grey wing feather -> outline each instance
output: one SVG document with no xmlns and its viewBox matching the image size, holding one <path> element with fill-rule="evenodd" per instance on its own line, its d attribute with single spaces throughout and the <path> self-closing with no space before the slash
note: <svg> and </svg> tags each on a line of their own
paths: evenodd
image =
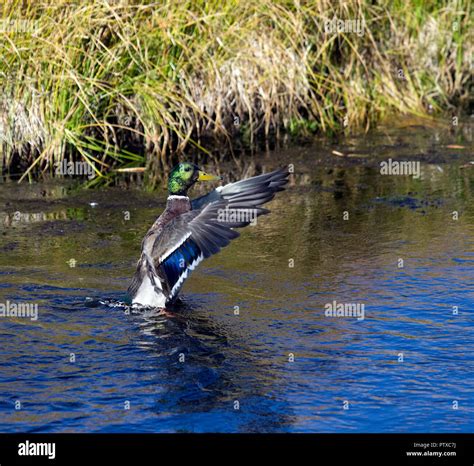
<svg viewBox="0 0 474 466">
<path fill-rule="evenodd" d="M 275 171 L 225 185 L 212 191 L 208 194 L 192 201 L 192 209 L 199 209 L 212 202 L 223 200 L 227 200 L 231 208 L 255 208 L 269 201 L 274 197 L 275 193 L 284 189 L 283 187 L 288 181 L 288 171 L 285 167 Z M 268 213 L 263 208 L 261 213 Z"/>
<path fill-rule="evenodd" d="M 143 250 L 147 253 L 139 272 L 144 276 L 148 271 L 145 266 L 145 262 L 151 266 L 163 285 L 163 290 L 170 300 L 175 296 L 180 285 L 186 276 L 188 269 L 192 269 L 199 261 L 216 253 L 240 235 L 233 229 L 246 226 L 253 220 L 243 216 L 231 217 L 220 214 L 227 209 L 235 211 L 251 209 L 257 216 L 270 212 L 261 206 L 272 199 L 277 191 L 281 191 L 288 180 L 288 172 L 285 168 L 276 171 L 226 185 L 213 191 L 207 195 L 192 201 L 192 210 L 177 216 L 167 224 L 159 234 L 146 238 Z M 178 259 L 183 260 L 186 265 L 183 270 L 176 270 L 175 264 Z M 131 289 L 136 291 L 139 281 L 132 283 Z"/>
<path fill-rule="evenodd" d="M 202 252 L 204 257 L 208 257 L 213 254 L 218 252 L 221 248 L 229 244 L 230 240 L 239 236 L 239 233 L 231 228 L 246 226 L 250 222 L 239 222 L 223 221 L 219 220 L 219 209 L 225 209 L 227 201 L 219 201 L 207 205 L 201 210 L 187 212 L 176 217 L 165 226 L 162 233 L 156 239 L 151 252 L 157 267 L 171 253 L 184 242 L 189 239 L 195 242 Z"/>
</svg>

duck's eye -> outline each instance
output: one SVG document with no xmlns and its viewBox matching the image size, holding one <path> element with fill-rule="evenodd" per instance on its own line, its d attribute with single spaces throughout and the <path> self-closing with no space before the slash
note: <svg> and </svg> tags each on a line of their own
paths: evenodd
<svg viewBox="0 0 474 466">
<path fill-rule="evenodd" d="M 191 171 L 191 168 L 190 167 L 186 167 L 185 170 L 187 172 Z"/>
</svg>

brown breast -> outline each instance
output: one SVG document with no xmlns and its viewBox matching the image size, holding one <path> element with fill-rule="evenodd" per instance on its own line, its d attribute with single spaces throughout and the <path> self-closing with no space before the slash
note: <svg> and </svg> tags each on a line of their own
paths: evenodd
<svg viewBox="0 0 474 466">
<path fill-rule="evenodd" d="M 169 196 L 167 200 L 167 204 L 165 209 L 161 215 L 157 219 L 149 230 L 144 239 L 142 244 L 142 248 L 144 248 L 146 240 L 152 236 L 155 238 L 160 234 L 164 226 L 169 222 L 175 217 L 191 210 L 191 203 L 188 197 L 182 196 Z"/>
</svg>

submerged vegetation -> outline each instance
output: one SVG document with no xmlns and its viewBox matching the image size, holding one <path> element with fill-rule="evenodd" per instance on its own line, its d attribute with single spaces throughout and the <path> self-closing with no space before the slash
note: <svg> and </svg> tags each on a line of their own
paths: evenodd
<svg viewBox="0 0 474 466">
<path fill-rule="evenodd" d="M 257 141 L 277 140 L 284 135 L 299 136 L 316 132 L 333 133 L 348 128 L 366 129 L 390 112 L 420 114 L 447 112 L 456 114 L 469 106 L 472 44 L 470 37 L 470 4 L 469 0 L 422 1 L 315 1 L 226 0 L 222 2 L 103 0 L 82 2 L 4 0 L 0 10 L 0 169 L 21 174 L 22 178 L 52 172 L 63 159 L 86 161 L 98 176 L 97 180 L 117 169 L 145 168 L 156 177 L 183 153 L 193 148 L 199 153 L 213 156 L 213 148 L 238 142 L 252 148 Z"/>
</svg>

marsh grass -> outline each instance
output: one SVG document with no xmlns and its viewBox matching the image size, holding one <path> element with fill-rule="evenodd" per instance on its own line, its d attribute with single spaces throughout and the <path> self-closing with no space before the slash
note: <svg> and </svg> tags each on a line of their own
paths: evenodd
<svg viewBox="0 0 474 466">
<path fill-rule="evenodd" d="M 198 153 L 212 155 L 212 146 L 242 140 L 250 147 L 258 140 L 279 139 L 284 133 L 300 137 L 316 132 L 332 133 L 349 128 L 367 129 L 390 112 L 408 112 L 422 115 L 431 112 L 457 112 L 469 105 L 471 45 L 469 0 L 423 1 L 350 1 L 346 2 L 316 1 L 227 0 L 222 2 L 188 1 L 115 1 L 98 0 L 85 2 L 4 0 L 0 13 L 0 140 L 2 169 L 20 172 L 22 179 L 54 171 L 55 164 L 66 158 L 82 159 L 93 166 L 99 180 L 117 169 L 145 166 L 153 180 L 186 151 L 194 148 Z M 325 20 L 364 19 L 364 34 L 325 31 Z"/>
</svg>

